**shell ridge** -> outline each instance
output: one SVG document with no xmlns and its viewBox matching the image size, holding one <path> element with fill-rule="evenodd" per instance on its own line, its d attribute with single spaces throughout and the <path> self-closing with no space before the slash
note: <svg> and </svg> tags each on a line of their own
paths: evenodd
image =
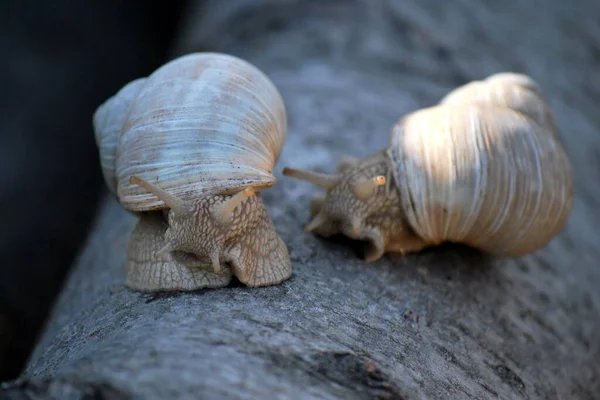
<svg viewBox="0 0 600 400">
<path fill-rule="evenodd" d="M 540 156 L 539 152 L 542 148 L 543 144 L 538 139 L 537 134 L 524 134 L 524 138 L 529 146 L 531 154 L 534 158 L 534 164 L 535 170 L 531 177 L 527 182 L 530 192 L 523 195 L 528 199 L 521 204 L 522 208 L 521 213 L 522 221 L 521 228 L 512 238 L 509 242 L 509 245 L 512 241 L 513 248 L 522 246 L 521 242 L 529 233 L 535 223 L 540 217 L 538 214 L 542 196 L 545 191 L 542 173 Z M 534 208 L 530 212 L 526 212 L 530 207 L 529 203 L 532 199 L 531 193 L 533 188 L 536 188 L 537 194 L 533 203 Z M 530 122 L 530 126 L 537 128 L 537 122 Z M 553 196 L 554 189 L 546 195 Z M 550 204 L 554 204 L 554 201 L 550 201 Z"/>
<path fill-rule="evenodd" d="M 277 88 L 267 75 L 251 64 L 237 57 L 215 53 L 192 53 L 167 62 L 153 72 L 131 106 L 120 137 L 116 157 L 118 184 L 117 192 L 122 204 L 137 211 L 144 211 L 143 201 L 148 201 L 148 209 L 155 209 L 160 202 L 140 188 L 128 182 L 129 177 L 134 174 L 185 197 L 193 196 L 200 189 L 204 194 L 235 190 L 236 186 L 253 185 L 268 187 L 276 182 L 272 173 L 287 134 L 287 122 L 283 99 Z M 175 185 L 183 185 L 179 190 Z M 212 179 L 216 175 L 220 180 Z"/>
</svg>

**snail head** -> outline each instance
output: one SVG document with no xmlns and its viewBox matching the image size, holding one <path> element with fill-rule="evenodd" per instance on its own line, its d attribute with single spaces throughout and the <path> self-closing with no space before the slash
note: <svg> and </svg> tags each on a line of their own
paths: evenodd
<svg viewBox="0 0 600 400">
<path fill-rule="evenodd" d="M 169 228 L 165 232 L 164 239 L 165 245 L 154 254 L 156 258 L 173 251 L 180 251 L 193 254 L 201 260 L 210 261 L 215 272 L 221 271 L 220 256 L 222 252 L 223 242 L 230 232 L 233 225 L 233 214 L 237 207 L 247 198 L 256 195 L 254 188 L 247 188 L 231 196 L 222 196 L 218 195 L 206 197 L 194 203 L 180 199 L 160 188 L 138 177 L 130 177 L 130 183 L 135 184 L 152 193 L 165 203 L 170 210 L 168 217 Z"/>
<path fill-rule="evenodd" d="M 347 167 L 335 174 L 330 175 L 292 168 L 284 168 L 283 174 L 290 177 L 308 182 L 326 189 L 325 195 L 314 198 L 311 207 L 311 221 L 303 228 L 307 232 L 314 232 L 323 236 L 328 236 L 341 232 L 350 237 L 356 239 L 362 238 L 365 227 L 365 221 L 371 212 L 377 209 L 377 204 L 384 195 L 380 188 L 386 185 L 387 180 L 385 176 L 369 168 L 366 172 L 359 165 Z"/>
</svg>

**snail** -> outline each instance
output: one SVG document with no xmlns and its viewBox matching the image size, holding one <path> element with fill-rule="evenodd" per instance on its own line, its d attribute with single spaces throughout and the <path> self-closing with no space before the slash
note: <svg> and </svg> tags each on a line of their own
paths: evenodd
<svg viewBox="0 0 600 400">
<path fill-rule="evenodd" d="M 147 77 L 137 79 L 127 84 L 97 108 L 92 119 L 105 183 L 124 208 L 140 217 L 128 241 L 125 285 L 138 291 L 185 290 L 226 286 L 234 276 L 249 287 L 273 285 L 288 279 L 292 273 L 287 247 L 276 232 L 259 192 L 276 183 L 273 171 L 287 134 L 287 120 L 283 99 L 275 86 L 263 72 L 246 61 L 230 55 L 217 53 L 191 53 L 167 62 Z"/>
<path fill-rule="evenodd" d="M 326 174 L 285 167 L 282 173 L 289 177 L 306 181 L 326 189 L 326 193 L 311 200 L 311 220 L 304 230 L 326 237 L 341 233 L 351 238 L 367 242 L 365 261 L 372 262 L 389 252 L 408 254 L 447 242 L 460 243 L 498 257 L 516 257 L 534 252 L 543 247 L 563 229 L 573 206 L 573 180 L 570 160 L 556 133 L 545 122 L 518 111 L 518 93 L 512 101 L 501 98 L 502 88 L 489 80 L 483 85 L 467 85 L 454 91 L 454 101 L 450 95 L 439 104 L 412 112 L 399 119 L 391 131 L 388 147 L 362 159 L 346 158 L 339 165 L 335 174 Z M 516 85 L 523 92 L 535 87 L 537 99 L 543 101 L 538 87 L 531 78 L 508 73 L 497 77 L 509 78 L 503 83 L 514 88 L 504 92 L 510 95 Z M 474 101 L 457 100 L 460 93 L 473 95 L 475 86 L 479 92 Z M 484 94 L 486 84 L 496 93 L 486 100 Z M 530 110 L 536 109 L 532 95 L 529 100 Z M 542 104 L 539 109 L 550 109 Z"/>
</svg>

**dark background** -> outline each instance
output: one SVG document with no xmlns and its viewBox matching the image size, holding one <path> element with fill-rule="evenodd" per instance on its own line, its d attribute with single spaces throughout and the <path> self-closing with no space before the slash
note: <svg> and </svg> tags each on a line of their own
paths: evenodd
<svg viewBox="0 0 600 400">
<path fill-rule="evenodd" d="M 101 1 L 10 1 L 0 4 L 0 52 L 2 56 L 0 82 L 0 205 L 3 213 L 0 248 L 0 381 L 16 377 L 23 366 L 81 243 L 94 216 L 101 191 L 105 190 L 98 162 L 92 127 L 92 115 L 96 107 L 130 80 L 148 74 L 165 61 L 179 22 L 185 1 L 158 2 L 105 0 Z"/>
</svg>

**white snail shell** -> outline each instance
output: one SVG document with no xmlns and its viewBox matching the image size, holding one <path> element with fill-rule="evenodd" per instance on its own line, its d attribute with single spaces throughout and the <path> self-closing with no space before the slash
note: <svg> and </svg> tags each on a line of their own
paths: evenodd
<svg viewBox="0 0 600 400">
<path fill-rule="evenodd" d="M 147 211 L 163 208 L 165 204 L 155 196 L 129 181 L 130 176 L 137 176 L 149 182 L 160 182 L 161 188 L 183 200 L 189 200 L 201 194 L 238 192 L 246 187 L 265 188 L 275 184 L 273 170 L 286 137 L 287 123 L 284 103 L 277 89 L 260 70 L 243 60 L 226 54 L 208 53 L 195 53 L 183 56 L 165 64 L 149 76 L 130 83 L 99 107 L 94 117 L 97 144 L 100 150 L 103 171 L 108 186 L 117 192 L 122 205 L 132 211 Z"/>
<path fill-rule="evenodd" d="M 464 243 L 493 254 L 512 256 L 525 254 L 546 244 L 563 226 L 572 208 L 573 194 L 571 165 L 561 145 L 553 134 L 523 115 L 508 108 L 470 104 L 466 105 L 443 105 L 421 110 L 411 114 L 394 127 L 388 152 L 392 165 L 394 181 L 401 193 L 406 217 L 419 237 L 430 243 L 453 242 Z"/>
</svg>

